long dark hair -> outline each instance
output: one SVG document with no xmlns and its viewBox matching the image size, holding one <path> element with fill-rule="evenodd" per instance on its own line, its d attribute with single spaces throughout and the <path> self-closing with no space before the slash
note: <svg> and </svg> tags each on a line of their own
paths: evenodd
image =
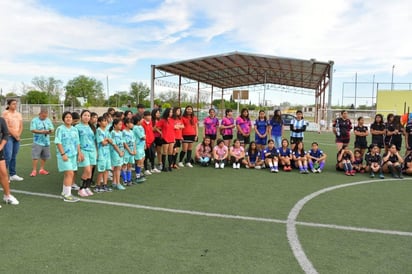
<svg viewBox="0 0 412 274">
<path fill-rule="evenodd" d="M 208 145 L 205 144 L 205 140 L 207 139 L 211 140 L 210 137 L 206 136 L 206 138 L 205 136 L 201 144 L 204 150 L 205 150 L 206 147 L 209 147 L 210 149 L 211 152 L 213 149 L 211 145 L 211 143 L 210 141 Z"/>
<path fill-rule="evenodd" d="M 381 118 L 381 122 L 379 124 L 382 124 L 384 123 L 383 119 L 383 115 L 381 114 L 376 114 L 374 120 L 373 124 L 377 124 L 379 123 L 377 123 L 376 118 L 379 117 Z"/>
<path fill-rule="evenodd" d="M 256 142 L 255 141 L 251 141 L 248 148 L 248 153 L 249 155 L 252 154 L 252 145 L 255 144 L 255 149 L 254 149 L 257 153 L 258 150 L 256 144 Z"/>
<path fill-rule="evenodd" d="M 157 116 L 156 118 L 156 113 L 159 112 L 160 114 L 160 109 L 156 108 L 154 108 L 151 112 L 151 118 L 152 116 L 151 122 L 152 120 L 152 126 L 156 126 L 155 125 L 158 120 Z"/>
<path fill-rule="evenodd" d="M 173 113 L 173 119 L 180 119 L 182 115 L 181 116 L 181 110 L 180 113 L 178 116 L 177 112 L 179 110 L 180 110 L 182 109 L 179 107 L 173 107 L 172 111 Z"/>
<path fill-rule="evenodd" d="M 165 119 L 167 122 L 170 115 L 170 112 L 173 110 L 170 108 L 166 108 L 163 112 L 161 120 L 162 119 Z"/>
<path fill-rule="evenodd" d="M 17 102 L 17 100 L 12 98 L 13 99 L 8 99 L 7 101 L 7 105 L 6 110 L 8 110 L 11 103 L 16 102 Z"/>
<path fill-rule="evenodd" d="M 183 113 L 183 117 L 189 118 L 191 126 L 192 125 L 194 125 L 193 117 L 194 117 L 193 107 L 191 105 L 187 105 L 189 106 L 186 106 L 184 111 Z M 192 109 L 192 113 L 190 115 L 187 111 L 188 108 L 191 108 Z"/>
<path fill-rule="evenodd" d="M 249 120 L 249 112 L 247 108 L 243 108 L 241 111 L 239 116 L 243 119 L 248 120 Z M 244 117 L 243 114 L 246 110 L 248 114 Z"/>
<path fill-rule="evenodd" d="M 116 127 L 116 125 L 123 120 L 116 118 L 114 120 L 113 118 L 112 124 L 109 129 L 110 132 L 112 132 L 114 128 L 115 125 Z"/>
<path fill-rule="evenodd" d="M 273 122 L 282 123 L 281 115 L 281 111 L 278 109 L 274 111 L 274 116 L 273 114 L 272 120 Z"/>
</svg>

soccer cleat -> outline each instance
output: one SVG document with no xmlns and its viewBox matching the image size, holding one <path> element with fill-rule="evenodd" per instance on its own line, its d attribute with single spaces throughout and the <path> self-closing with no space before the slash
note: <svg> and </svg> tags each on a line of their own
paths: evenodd
<svg viewBox="0 0 412 274">
<path fill-rule="evenodd" d="M 12 176 L 10 176 L 9 180 L 12 181 L 22 181 L 25 179 L 21 177 L 16 174 Z"/>
<path fill-rule="evenodd" d="M 79 200 L 80 199 L 76 197 L 70 194 L 71 195 L 66 195 L 62 194 L 63 201 L 66 202 L 78 202 Z"/>
<path fill-rule="evenodd" d="M 81 188 L 75 183 L 71 185 L 71 189 L 74 190 L 78 190 Z"/>
<path fill-rule="evenodd" d="M 215 164 L 215 168 L 218 169 L 219 167 L 219 163 L 216 162 Z"/>
<path fill-rule="evenodd" d="M 274 167 L 270 167 L 270 172 L 273 173 L 275 172 L 275 168 Z"/>
<path fill-rule="evenodd" d="M 306 172 L 302 169 L 300 169 L 299 173 L 302 174 L 304 174 Z"/>
<path fill-rule="evenodd" d="M 152 174 L 157 173 L 161 173 L 161 171 L 156 168 L 152 169 L 151 172 Z"/>
<path fill-rule="evenodd" d="M 351 176 L 351 174 L 348 170 L 347 172 L 346 170 L 345 175 L 350 176 Z"/>
<path fill-rule="evenodd" d="M 30 177 L 35 177 L 37 175 L 37 171 L 35 170 L 33 170 L 30 175 Z"/>
<path fill-rule="evenodd" d="M 372 172 L 370 175 L 370 178 L 374 178 L 375 176 L 376 175 Z"/>
<path fill-rule="evenodd" d="M 287 166 L 284 166 L 283 169 L 283 171 L 288 171 L 288 170 Z"/>
<path fill-rule="evenodd" d="M 108 187 L 107 185 L 103 185 L 102 189 L 104 193 L 105 192 L 112 192 L 113 191 L 112 188 Z"/>
<path fill-rule="evenodd" d="M 380 174 L 379 177 L 380 179 L 384 179 L 385 178 L 383 174 Z"/>
<path fill-rule="evenodd" d="M 278 168 L 274 168 L 274 172 L 277 173 L 279 172 Z"/>
<path fill-rule="evenodd" d="M 40 176 L 41 175 L 49 175 L 49 172 L 47 170 L 41 169 L 39 171 Z"/>
<path fill-rule="evenodd" d="M 85 189 L 81 189 L 78 191 L 78 195 L 81 197 L 85 197 L 89 196 Z"/>
<path fill-rule="evenodd" d="M 237 164 L 235 163 L 233 163 L 232 167 L 234 168 L 232 169 L 236 169 L 237 168 Z"/>
<path fill-rule="evenodd" d="M 321 173 L 323 171 L 320 169 L 321 168 L 317 169 L 317 173 Z"/>
<path fill-rule="evenodd" d="M 222 162 L 220 165 L 220 167 L 222 170 L 225 166 L 226 165 Z"/>
<path fill-rule="evenodd" d="M 95 193 L 99 193 L 103 192 L 100 186 L 96 186 L 94 190 Z"/>
<path fill-rule="evenodd" d="M 153 174 L 148 170 L 145 170 L 144 175 L 148 176 Z"/>
<path fill-rule="evenodd" d="M 19 201 L 12 195 L 5 196 L 4 194 L 3 199 L 3 200 L 6 204 L 17 205 L 19 204 Z"/>
<path fill-rule="evenodd" d="M 147 179 L 145 179 L 141 177 L 142 178 L 136 178 L 135 183 L 140 184 L 138 183 L 142 183 Z"/>
<path fill-rule="evenodd" d="M 312 173 L 316 173 L 316 169 L 313 168 L 311 169 Z"/>
<path fill-rule="evenodd" d="M 193 165 L 189 162 L 185 164 L 187 165 L 185 166 L 192 168 L 193 168 Z"/>
<path fill-rule="evenodd" d="M 184 167 L 184 164 L 181 162 L 179 162 L 178 165 L 180 167 Z"/>
<path fill-rule="evenodd" d="M 116 184 L 116 189 L 119 190 L 125 190 L 126 189 L 123 185 L 119 184 Z"/>
</svg>

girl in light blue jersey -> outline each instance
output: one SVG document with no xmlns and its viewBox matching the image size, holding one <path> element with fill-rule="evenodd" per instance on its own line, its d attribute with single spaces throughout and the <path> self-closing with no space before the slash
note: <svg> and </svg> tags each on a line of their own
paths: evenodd
<svg viewBox="0 0 412 274">
<path fill-rule="evenodd" d="M 99 193 L 100 192 L 109 192 L 113 190 L 107 186 L 108 172 L 112 168 L 110 153 L 110 145 L 114 142 L 109 138 L 109 133 L 107 129 L 108 120 L 105 117 L 101 116 L 98 119 L 98 126 L 96 130 L 96 140 L 98 153 L 97 164 L 97 169 L 98 173 L 96 185 L 95 192 Z"/>
<path fill-rule="evenodd" d="M 122 166 L 124 162 L 123 155 L 124 157 L 124 143 L 123 134 L 121 130 L 123 125 L 122 119 L 115 118 L 112 123 L 112 125 L 109 130 L 110 132 L 110 138 L 113 140 L 110 152 L 111 161 L 113 169 L 113 175 L 112 188 L 119 190 L 125 190 L 125 188 L 120 182 L 120 175 Z"/>
<path fill-rule="evenodd" d="M 123 139 L 124 141 L 124 150 L 125 154 L 123 158 L 123 165 L 121 173 L 121 176 L 125 185 L 129 186 L 132 185 L 132 168 L 135 162 L 134 157 L 136 154 L 136 149 L 135 138 L 132 130 L 134 126 L 132 118 L 125 118 L 124 121 Z"/>
</svg>

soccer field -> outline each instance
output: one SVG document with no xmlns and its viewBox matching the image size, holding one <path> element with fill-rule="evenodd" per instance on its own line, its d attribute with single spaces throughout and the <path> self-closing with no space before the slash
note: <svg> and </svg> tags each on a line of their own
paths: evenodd
<svg viewBox="0 0 412 274">
<path fill-rule="evenodd" d="M 412 180 L 408 179 L 371 179 L 365 174 L 347 176 L 335 170 L 336 150 L 331 133 L 305 133 L 305 147 L 309 148 L 311 141 L 317 141 L 328 156 L 325 172 L 318 174 L 300 174 L 296 171 L 274 174 L 266 170 L 233 169 L 229 167 L 222 170 L 197 166 L 149 176 L 147 181 L 120 191 L 96 194 L 73 204 L 63 202 L 60 198 L 62 175 L 57 170 L 53 145 L 53 158 L 46 164 L 51 175 L 31 177 L 31 138 L 27 130 L 18 157 L 18 174 L 24 177 L 24 182 L 11 182 L 12 192 L 21 201 L 19 206 L 4 205 L 0 212 L 2 231 L 0 238 L 3 249 L 0 255 L 0 273 L 290 273 L 412 273 L 410 254 L 412 247 Z"/>
</svg>

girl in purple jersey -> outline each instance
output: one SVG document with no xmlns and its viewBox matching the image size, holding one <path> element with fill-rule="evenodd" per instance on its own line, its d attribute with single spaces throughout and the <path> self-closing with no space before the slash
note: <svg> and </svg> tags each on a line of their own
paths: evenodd
<svg viewBox="0 0 412 274">
<path fill-rule="evenodd" d="M 287 139 L 283 139 L 281 143 L 281 147 L 279 149 L 278 147 L 279 155 L 279 160 L 280 166 L 283 166 L 283 170 L 286 171 L 291 171 L 292 169 L 291 165 L 292 157 L 292 151 L 289 147 L 289 142 Z"/>
<path fill-rule="evenodd" d="M 216 116 L 215 111 L 214 109 L 210 109 L 209 112 L 209 116 L 204 119 L 204 137 L 210 137 L 212 148 L 217 137 L 217 130 L 219 127 L 219 121 L 217 117 Z"/>
<path fill-rule="evenodd" d="M 304 151 L 304 146 L 303 142 L 299 141 L 298 140 L 293 151 L 293 159 L 295 163 L 295 166 L 299 167 L 299 172 L 302 174 L 307 174 L 309 173 L 308 169 L 307 160 L 307 154 L 305 150 Z"/>
<path fill-rule="evenodd" d="M 233 139 L 233 129 L 236 127 L 235 122 L 233 116 L 233 111 L 230 109 L 226 109 L 225 112 L 225 116 L 222 120 L 220 128 L 220 132 L 222 136 L 224 143 L 227 147 L 229 147 L 232 139 Z"/>
<path fill-rule="evenodd" d="M 249 115 L 248 109 L 245 108 L 241 110 L 241 114 L 240 115 L 236 120 L 237 134 L 237 138 L 240 142 L 244 148 L 245 144 L 249 144 L 250 142 L 250 137 L 251 129 L 252 125 L 250 120 Z"/>
<path fill-rule="evenodd" d="M 268 122 L 264 111 L 260 109 L 259 114 L 259 115 L 254 124 L 255 136 L 255 141 L 259 150 L 262 150 L 265 146 L 267 142 L 268 126 Z"/>
</svg>

